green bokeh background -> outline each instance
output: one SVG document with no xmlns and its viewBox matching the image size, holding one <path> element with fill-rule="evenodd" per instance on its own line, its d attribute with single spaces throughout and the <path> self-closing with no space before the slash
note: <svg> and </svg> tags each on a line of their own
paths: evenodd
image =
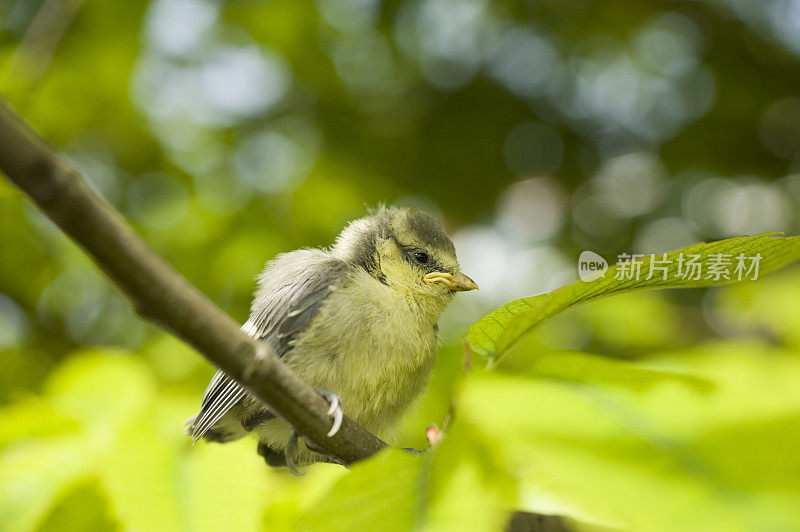
<svg viewBox="0 0 800 532">
<path fill-rule="evenodd" d="M 481 285 L 480 294 L 461 294 L 442 319 L 443 348 L 429 390 L 405 422 L 398 444 L 424 448 L 426 425 L 450 420 L 445 441 L 421 459 L 390 451 L 348 470 L 330 465 L 316 465 L 302 479 L 264 467 L 249 439 L 228 445 L 190 444 L 178 428 L 195 409 L 214 368 L 182 343 L 136 318 L 127 302 L 88 259 L 6 181 L 0 178 L 0 530 L 499 529 L 513 509 L 568 515 L 583 529 L 629 526 L 636 530 L 791 530 L 800 528 L 800 274 L 794 267 L 755 282 L 718 289 L 632 294 L 577 308 L 546 324 L 489 373 L 474 358 L 467 373 L 460 340 L 471 322 L 512 298 L 546 292 L 575 279 L 578 253 L 590 249 L 613 261 L 618 254 L 668 251 L 697 241 L 774 231 L 797 234 L 800 223 L 800 2 L 789 0 L 620 1 L 342 0 L 153 0 L 0 0 L 0 94 L 82 172 L 180 272 L 237 320 L 245 321 L 256 274 L 277 252 L 329 244 L 344 224 L 380 202 L 416 205 L 438 213 L 454 238 L 464 270 Z"/>
</svg>

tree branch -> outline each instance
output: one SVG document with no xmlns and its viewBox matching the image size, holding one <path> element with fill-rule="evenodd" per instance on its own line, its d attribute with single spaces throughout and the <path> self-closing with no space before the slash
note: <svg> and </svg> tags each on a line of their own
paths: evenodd
<svg viewBox="0 0 800 532">
<path fill-rule="evenodd" d="M 139 315 L 169 330 L 195 348 L 211 362 L 226 372 L 269 406 L 272 411 L 285 420 L 320 450 L 346 464 L 368 457 L 387 445 L 346 416 L 337 435 L 327 438 L 331 423 L 326 402 L 277 358 L 266 344 L 257 342 L 241 331 L 236 323 L 196 289 L 143 241 L 115 209 L 91 190 L 77 173 L 58 155 L 57 151 L 33 131 L 4 101 L 0 100 L 0 169 L 23 191 L 66 233 L 89 253 L 130 299 Z"/>
</svg>

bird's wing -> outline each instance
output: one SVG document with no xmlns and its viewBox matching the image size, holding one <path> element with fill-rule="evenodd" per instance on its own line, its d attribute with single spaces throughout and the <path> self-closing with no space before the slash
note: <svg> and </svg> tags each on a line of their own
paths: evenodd
<svg viewBox="0 0 800 532">
<path fill-rule="evenodd" d="M 241 329 L 258 340 L 267 342 L 281 358 L 291 351 L 296 336 L 307 328 L 330 292 L 342 283 L 349 268 L 347 264 L 321 251 L 315 250 L 301 250 L 280 256 L 270 264 L 260 276 L 260 285 L 248 320 Z M 191 426 L 191 435 L 194 443 L 248 393 L 242 386 L 220 369 L 212 379 L 203 396 L 200 410 Z"/>
</svg>

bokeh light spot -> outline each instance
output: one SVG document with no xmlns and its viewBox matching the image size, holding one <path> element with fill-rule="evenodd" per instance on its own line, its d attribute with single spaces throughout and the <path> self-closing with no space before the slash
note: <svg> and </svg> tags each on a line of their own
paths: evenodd
<svg viewBox="0 0 800 532">
<path fill-rule="evenodd" d="M 545 177 L 540 177 L 523 181 L 513 184 L 503 191 L 498 203 L 498 216 L 497 225 L 500 231 L 514 242 L 522 244 L 535 242 L 553 237 L 564 225 L 566 213 L 567 194 L 561 184 L 553 178 Z"/>
</svg>

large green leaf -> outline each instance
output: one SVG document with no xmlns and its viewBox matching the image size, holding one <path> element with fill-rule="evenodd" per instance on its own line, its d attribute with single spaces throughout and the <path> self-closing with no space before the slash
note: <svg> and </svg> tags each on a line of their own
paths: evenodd
<svg viewBox="0 0 800 532">
<path fill-rule="evenodd" d="M 316 530 L 334 531 L 365 530 L 400 531 L 413 529 L 415 510 L 421 503 L 418 493 L 422 468 L 422 458 L 409 455 L 400 450 L 388 449 L 371 459 L 354 465 L 351 474 L 344 476 L 304 517 L 298 529 L 311 531 Z"/>
<path fill-rule="evenodd" d="M 46 517 L 37 527 L 37 532 L 58 532 L 66 530 L 80 530 L 84 532 L 110 532 L 122 529 L 110 513 L 107 498 L 100 485 L 94 480 L 84 480 L 69 487 L 55 504 Z"/>
<path fill-rule="evenodd" d="M 468 424 L 462 423 L 431 451 L 422 456 L 414 456 L 397 449 L 389 449 L 367 460 L 358 463 L 309 508 L 296 528 L 303 530 L 343 531 L 356 530 L 387 531 L 425 530 L 448 531 L 493 531 L 501 529 L 514 502 L 514 478 L 493 458 L 493 454 L 485 439 Z"/>
<path fill-rule="evenodd" d="M 653 264 L 653 275 L 650 276 L 652 256 L 640 258 L 640 275 L 620 276 L 629 267 L 618 264 L 610 268 L 604 276 L 589 282 L 578 281 L 546 294 L 514 300 L 485 316 L 472 325 L 467 335 L 472 350 L 491 359 L 496 359 L 506 353 L 535 328 L 550 318 L 576 305 L 617 294 L 648 289 L 699 287 L 727 284 L 737 281 L 736 266 L 740 255 L 746 259 L 760 255 L 761 259 L 758 263 L 758 276 L 774 271 L 800 258 L 800 237 L 786 237 L 778 232 L 749 237 L 740 237 L 709 243 L 699 243 L 665 254 L 656 254 Z M 717 256 L 732 261 L 728 269 L 728 278 L 709 274 L 708 265 L 715 261 Z M 699 278 L 681 275 L 687 269 L 684 261 L 691 256 L 696 263 L 703 264 Z M 741 282 L 748 282 L 755 274 L 741 271 Z M 753 261 L 746 260 L 744 264 L 748 269 Z"/>
<path fill-rule="evenodd" d="M 0 469 L 3 473 L 0 477 L 0 530 L 17 531 L 33 530 L 50 512 L 53 507 L 75 483 L 87 478 L 93 472 L 93 449 L 87 440 L 76 435 L 62 435 L 53 437 L 28 441 L 21 441 L 4 449 L 0 455 Z"/>
<path fill-rule="evenodd" d="M 655 367 L 696 374 L 714 384 L 703 392 L 686 382 L 667 379 L 650 387 L 633 387 L 601 376 L 582 384 L 500 372 L 474 372 L 461 392 L 451 437 L 464 422 L 487 442 L 496 463 L 515 475 L 519 507 L 528 511 L 561 514 L 585 522 L 635 530 L 793 530 L 800 526 L 798 505 L 800 465 L 796 451 L 800 438 L 798 409 L 800 365 L 796 353 L 760 343 L 710 342 L 693 349 L 668 352 L 650 358 Z"/>
</svg>

